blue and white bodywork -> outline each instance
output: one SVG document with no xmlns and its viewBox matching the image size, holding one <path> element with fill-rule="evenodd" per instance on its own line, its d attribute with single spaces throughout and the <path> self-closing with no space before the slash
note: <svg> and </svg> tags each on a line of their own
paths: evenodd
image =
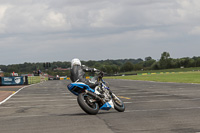
<svg viewBox="0 0 200 133">
<path fill-rule="evenodd" d="M 86 90 L 90 91 L 94 93 L 95 91 L 92 89 L 87 85 L 81 82 L 73 82 L 75 83 L 71 83 L 67 86 L 69 90 L 69 92 L 70 90 L 73 94 L 78 96 L 78 95 Z"/>
<path fill-rule="evenodd" d="M 70 92 L 71 92 L 75 95 L 77 96 L 82 93 L 85 93 L 94 97 L 95 98 L 97 98 L 92 102 L 95 102 L 99 104 L 99 109 L 104 110 L 111 110 L 109 109 L 114 108 L 114 103 L 113 105 L 112 97 L 109 93 L 109 87 L 106 86 L 104 81 L 100 86 L 96 86 L 96 88 L 94 89 L 92 89 L 87 85 L 81 82 L 73 82 L 75 83 L 71 83 L 67 86 Z M 103 99 L 102 97 L 99 97 L 99 95 L 103 95 Z"/>
<path fill-rule="evenodd" d="M 110 110 L 111 108 L 115 108 L 114 107 L 112 100 L 110 100 L 110 101 L 105 103 L 100 109 L 103 110 Z"/>
</svg>

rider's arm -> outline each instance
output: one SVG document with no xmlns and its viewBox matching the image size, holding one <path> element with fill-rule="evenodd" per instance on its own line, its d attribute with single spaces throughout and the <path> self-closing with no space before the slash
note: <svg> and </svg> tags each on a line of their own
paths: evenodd
<svg viewBox="0 0 200 133">
<path fill-rule="evenodd" d="M 83 65 L 82 68 L 84 72 L 97 72 L 100 71 L 95 68 L 90 68 L 86 66 Z"/>
</svg>

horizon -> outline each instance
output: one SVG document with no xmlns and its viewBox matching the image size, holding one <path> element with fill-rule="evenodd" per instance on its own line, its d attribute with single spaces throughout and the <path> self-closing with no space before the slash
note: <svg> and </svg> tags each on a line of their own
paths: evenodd
<svg viewBox="0 0 200 133">
<path fill-rule="evenodd" d="M 4 65 L 6 64 L 0 64 L 1 65 L 7 66 L 10 65 L 16 65 L 28 63 L 36 64 L 37 63 L 45 63 L 50 62 L 48 63 L 59 62 L 72 62 L 70 61 L 51 61 L 53 62 L 49 61 L 42 61 L 40 62 L 26 62 L 14 64 L 10 64 Z M 141 59 L 144 61 L 145 61 L 145 58 L 126 58 L 122 59 L 112 59 L 98 60 L 80 60 L 83 61 L 87 62 L 90 61 L 99 61 L 114 60 L 127 60 L 132 59 L 136 60 Z M 185 57 L 178 58 L 174 58 L 170 56 L 170 58 L 175 59 L 187 58 L 200 57 L 200 56 Z M 157 61 L 161 60 L 159 59 L 161 58 L 157 59 L 151 58 Z M 146 57 L 150 57 L 152 56 L 148 56 Z"/>
</svg>

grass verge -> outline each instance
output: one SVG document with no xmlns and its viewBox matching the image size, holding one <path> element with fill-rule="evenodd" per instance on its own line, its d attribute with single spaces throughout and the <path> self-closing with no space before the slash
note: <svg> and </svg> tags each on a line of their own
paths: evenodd
<svg viewBox="0 0 200 133">
<path fill-rule="evenodd" d="M 200 72 L 179 72 L 181 73 L 177 73 L 161 74 L 145 75 L 139 75 L 123 76 L 110 77 L 106 77 L 104 78 L 115 79 L 119 79 L 136 80 L 150 81 L 163 82 L 168 82 L 185 83 L 196 83 L 200 84 Z"/>
<path fill-rule="evenodd" d="M 122 73 L 119 74 L 130 74 L 139 73 L 137 74 L 144 73 L 154 73 L 165 72 L 163 73 L 168 72 L 187 72 L 196 71 L 200 71 L 200 67 L 194 67 L 190 68 L 181 68 L 169 69 L 155 70 L 150 70 L 138 71 L 134 71 Z"/>
</svg>

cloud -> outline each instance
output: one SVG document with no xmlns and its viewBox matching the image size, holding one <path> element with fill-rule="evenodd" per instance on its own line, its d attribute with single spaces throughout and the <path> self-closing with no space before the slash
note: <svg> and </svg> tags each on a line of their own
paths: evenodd
<svg viewBox="0 0 200 133">
<path fill-rule="evenodd" d="M 190 35 L 200 35 L 200 26 L 197 26 L 195 27 L 190 31 L 189 32 Z"/>
<path fill-rule="evenodd" d="M 102 28 L 104 30 L 108 28 L 111 29 L 119 29 L 118 32 L 123 28 L 131 28 L 135 27 L 136 28 L 144 26 L 148 27 L 155 26 L 161 26 L 168 25 L 185 22 L 184 17 L 186 16 L 191 4 L 183 0 L 183 2 L 179 1 L 175 2 L 170 0 L 162 2 L 157 0 L 146 1 L 142 0 L 138 2 L 134 0 L 132 1 L 129 0 L 121 1 L 118 0 L 114 2 L 112 0 L 108 1 L 104 0 L 96 2 L 92 2 L 91 0 L 83 1 L 78 0 L 72 1 L 71 0 L 65 1 L 55 2 L 55 0 L 48 1 L 41 1 L 41 3 L 37 2 L 27 1 L 28 2 L 23 1 L 16 3 L 17 2 L 8 3 L 12 6 L 5 12 L 4 10 L 4 21 L 1 22 L 5 27 L 6 34 L 14 31 L 22 33 L 25 32 L 42 32 L 49 31 L 47 32 L 64 31 L 68 32 L 75 31 L 83 31 L 83 30 L 87 32 L 92 31 L 95 27 L 96 31 L 101 32 Z"/>
<path fill-rule="evenodd" d="M 159 58 L 161 53 L 165 50 L 169 52 L 173 52 L 176 57 L 198 55 L 199 53 L 195 52 L 191 49 L 193 44 L 198 49 L 196 45 L 200 41 L 197 37 L 200 32 L 199 24 L 200 18 L 200 2 L 197 0 L 136 0 L 103 0 L 99 1 L 89 0 L 47 0 L 42 0 L 38 1 L 34 0 L 20 0 L 16 1 L 0 0 L 0 54 L 11 53 L 12 57 L 15 54 L 20 55 L 20 60 L 3 59 L 0 56 L 0 61 L 5 60 L 1 63 L 7 63 L 28 61 L 32 62 L 48 60 L 65 60 L 80 56 L 82 60 L 87 59 L 128 58 L 151 56 Z M 176 48 L 184 46 L 185 49 L 193 51 L 191 54 L 183 55 L 186 53 L 175 50 L 174 45 Z M 141 53 L 144 49 L 146 53 Z M 189 43 L 191 47 L 187 46 Z M 53 53 L 60 53 L 56 55 Z M 25 55 L 27 57 L 21 57 Z"/>
<path fill-rule="evenodd" d="M 48 13 L 47 17 L 45 17 L 42 21 L 42 25 L 43 23 L 44 27 L 59 28 L 59 27 L 61 28 L 66 27 L 64 28 L 70 29 L 70 23 L 68 23 L 68 26 L 63 14 L 58 12 L 57 13 L 53 11 L 52 11 Z"/>
<path fill-rule="evenodd" d="M 0 33 L 3 33 L 4 32 L 5 24 L 2 23 L 3 19 L 5 15 L 5 11 L 10 7 L 7 5 L 1 5 L 0 8 Z"/>
<path fill-rule="evenodd" d="M 0 18 L 1 20 L 4 16 L 4 14 L 6 10 L 8 7 L 9 6 L 1 5 L 0 8 Z"/>
</svg>

